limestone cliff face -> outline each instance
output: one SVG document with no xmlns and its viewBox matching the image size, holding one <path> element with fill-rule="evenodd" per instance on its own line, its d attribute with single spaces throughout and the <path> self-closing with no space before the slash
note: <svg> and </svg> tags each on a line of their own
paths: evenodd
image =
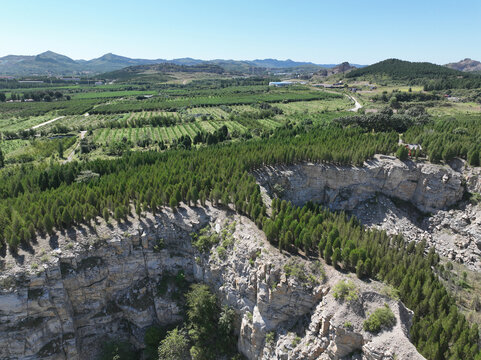
<svg viewBox="0 0 481 360">
<path fill-rule="evenodd" d="M 162 277 L 185 269 L 192 280 L 193 258 L 193 249 L 186 240 L 190 235 L 162 216 L 152 226 L 136 224 L 124 229 L 103 227 L 97 234 L 82 234 L 84 229 L 75 234 L 78 238 L 74 249 L 68 250 L 68 246 L 43 255 L 49 259 L 38 270 L 37 259 L 32 259 L 23 266 L 7 270 L 2 277 L 3 289 L 0 295 L 0 358 L 92 359 L 107 336 L 113 334 L 141 345 L 143 341 L 142 329 L 156 322 L 167 324 L 181 320 L 180 309 L 174 300 L 157 296 L 157 286 Z M 170 249 L 156 252 L 153 248 L 157 238 L 163 238 Z"/>
<path fill-rule="evenodd" d="M 140 221 L 134 219 L 127 225 L 111 226 L 99 225 L 94 229 L 80 228 L 58 237 L 59 248 L 45 252 L 40 256 L 23 254 L 24 264 L 9 258 L 1 275 L 0 309 L 0 359 L 95 359 L 101 344 L 110 337 L 125 339 L 141 347 L 145 328 L 153 324 L 170 324 L 181 320 L 181 307 L 172 292 L 174 287 L 165 279 L 182 271 L 188 281 L 204 281 L 214 290 L 221 301 L 234 309 L 237 315 L 238 349 L 249 359 L 337 359 L 354 351 L 361 351 L 367 359 L 422 359 L 408 339 L 411 314 L 402 304 L 379 294 L 384 285 L 374 282 L 366 284 L 354 279 L 359 289 L 359 300 L 354 304 L 339 303 L 332 297 L 331 288 L 338 281 L 346 276 L 325 265 L 325 276 L 319 263 L 281 254 L 266 241 L 263 233 L 247 218 L 208 206 L 195 208 L 182 207 L 175 214 L 167 210 L 156 216 L 148 214 Z M 382 301 L 389 303 L 397 318 L 396 328 L 375 337 L 363 331 L 361 325 L 368 312 Z M 220 242 L 208 253 L 200 253 L 192 246 L 190 233 L 207 226 Z M 38 247 L 46 249 L 51 239 L 39 239 Z M 346 315 L 352 323 L 352 328 L 345 328 Z"/>
<path fill-rule="evenodd" d="M 333 210 L 352 210 L 360 203 L 374 196 L 378 193 L 410 202 L 423 212 L 431 212 L 451 206 L 461 199 L 464 191 L 461 175 L 448 167 L 426 163 L 402 162 L 393 157 L 381 155 L 376 155 L 374 159 L 365 163 L 363 167 L 324 165 L 307 163 L 282 167 L 266 167 L 254 173 L 262 188 L 269 194 L 278 192 L 278 196 L 300 206 L 308 201 L 319 202 L 326 204 Z"/>
</svg>

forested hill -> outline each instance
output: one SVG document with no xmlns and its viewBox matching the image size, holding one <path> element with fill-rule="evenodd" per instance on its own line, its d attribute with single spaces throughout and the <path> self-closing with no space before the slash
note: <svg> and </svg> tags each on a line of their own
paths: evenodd
<svg viewBox="0 0 481 360">
<path fill-rule="evenodd" d="M 419 78 L 441 78 L 451 76 L 466 75 L 456 70 L 451 69 L 438 65 L 427 62 L 412 62 L 395 59 L 388 59 L 366 67 L 355 70 L 345 76 L 350 78 L 371 75 L 385 75 L 390 77 L 395 80 L 407 80 Z"/>
<path fill-rule="evenodd" d="M 354 70 L 345 75 L 349 79 L 358 78 L 386 77 L 395 81 L 404 81 L 411 85 L 417 84 L 425 86 L 425 90 L 437 90 L 453 88 L 473 88 L 481 86 L 481 76 L 463 73 L 463 72 L 427 62 L 412 62 L 395 59 L 388 59 L 360 69 Z"/>
<path fill-rule="evenodd" d="M 124 80 L 131 79 L 135 77 L 145 75 L 172 73 L 182 72 L 187 73 L 198 73 L 202 72 L 207 73 L 220 74 L 224 73 L 224 69 L 219 65 L 204 63 L 196 65 L 181 65 L 170 63 L 161 63 L 157 64 L 131 66 L 111 72 L 103 74 L 102 77 L 114 80 Z"/>
</svg>

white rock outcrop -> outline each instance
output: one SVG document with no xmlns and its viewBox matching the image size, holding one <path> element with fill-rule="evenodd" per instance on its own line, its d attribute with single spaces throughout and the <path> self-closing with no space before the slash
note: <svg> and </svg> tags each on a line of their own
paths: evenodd
<svg viewBox="0 0 481 360">
<path fill-rule="evenodd" d="M 373 160 L 365 162 L 363 167 L 329 165 L 308 163 L 286 166 L 265 167 L 254 172 L 259 184 L 264 191 L 271 195 L 279 192 L 278 196 L 290 201 L 297 205 L 302 205 L 309 201 L 324 203 L 334 210 L 352 210 L 360 203 L 380 194 L 410 202 L 422 212 L 431 212 L 451 206 L 461 200 L 464 192 L 462 175 L 456 172 L 449 167 L 427 163 L 417 163 L 410 161 L 402 162 L 394 157 L 382 155 L 376 155 Z"/>
</svg>

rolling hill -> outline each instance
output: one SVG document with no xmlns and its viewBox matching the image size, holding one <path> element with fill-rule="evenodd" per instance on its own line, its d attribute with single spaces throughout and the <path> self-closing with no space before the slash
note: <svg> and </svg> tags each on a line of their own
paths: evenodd
<svg viewBox="0 0 481 360">
<path fill-rule="evenodd" d="M 409 85 L 423 85 L 425 90 L 440 90 L 456 88 L 464 88 L 469 89 L 481 87 L 481 75 L 463 72 L 446 67 L 426 62 L 412 62 L 395 59 L 388 59 L 361 69 L 353 70 L 344 76 L 349 79 L 360 79 L 390 81 L 400 82 Z"/>
<path fill-rule="evenodd" d="M 456 70 L 451 69 L 438 65 L 426 62 L 412 62 L 395 59 L 388 59 L 360 69 L 354 70 L 345 75 L 348 78 L 355 78 L 372 75 L 379 76 L 387 76 L 394 80 L 407 80 L 423 78 L 427 78 L 432 79 L 457 76 L 463 76 L 464 74 Z"/>
<path fill-rule="evenodd" d="M 159 64 L 130 66 L 122 69 L 102 74 L 102 77 L 110 80 L 127 81 L 134 79 L 140 79 L 144 77 L 152 78 L 153 77 L 167 79 L 169 73 L 202 73 L 200 72 L 206 73 L 221 74 L 225 72 L 221 66 L 207 63 L 202 63 L 195 65 L 180 65 L 172 63 L 161 63 Z"/>
</svg>

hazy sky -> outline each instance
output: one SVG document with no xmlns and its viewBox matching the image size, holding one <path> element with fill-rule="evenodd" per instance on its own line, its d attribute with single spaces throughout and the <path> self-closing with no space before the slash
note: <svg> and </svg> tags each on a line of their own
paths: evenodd
<svg viewBox="0 0 481 360">
<path fill-rule="evenodd" d="M 142 0 L 0 0 L 0 56 L 11 54 L 31 55 L 50 50 L 78 59 L 90 59 L 110 52 L 124 56 L 142 58 L 166 58 L 191 57 L 205 59 L 238 59 L 273 58 L 322 63 L 339 63 L 343 61 L 366 64 L 393 57 L 413 61 L 428 61 L 442 64 L 470 57 L 481 61 L 481 0 L 448 1 L 444 0 L 288 0 L 225 1 L 215 0 L 174 0 L 168 1 Z"/>
</svg>

